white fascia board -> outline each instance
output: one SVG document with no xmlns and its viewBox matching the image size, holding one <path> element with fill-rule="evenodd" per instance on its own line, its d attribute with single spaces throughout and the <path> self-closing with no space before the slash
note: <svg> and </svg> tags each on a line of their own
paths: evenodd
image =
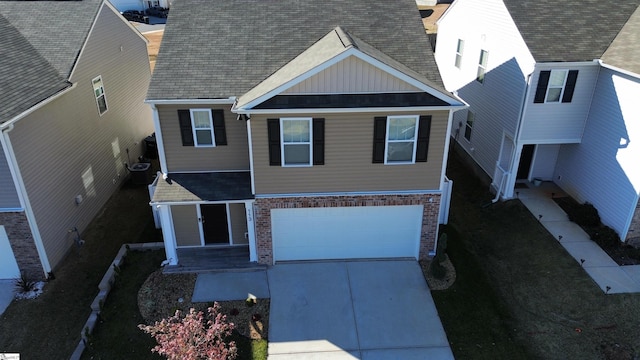
<svg viewBox="0 0 640 360">
<path fill-rule="evenodd" d="M 537 71 L 549 70 L 558 69 L 566 69 L 574 67 L 579 67 L 600 66 L 598 60 L 594 60 L 592 61 L 568 62 L 536 62 L 534 68 L 534 72 Z"/>
<path fill-rule="evenodd" d="M 239 200 L 232 200 L 210 201 L 204 201 L 200 200 L 196 201 L 153 201 L 149 202 L 149 206 L 162 206 L 167 205 L 171 206 L 176 205 L 198 205 L 205 204 L 203 205 L 212 204 L 228 204 L 243 203 L 243 204 L 247 202 L 254 201 L 254 199 L 241 199 Z"/>
<path fill-rule="evenodd" d="M 628 76 L 638 79 L 640 79 L 640 74 L 637 74 L 628 70 L 623 69 L 615 66 L 604 63 L 602 60 L 599 59 L 597 60 L 600 65 L 601 66 L 610 70 L 615 71 Z"/>
<path fill-rule="evenodd" d="M 50 97 L 44 100 L 21 113 L 16 116 L 5 122 L 0 124 L 0 130 L 3 130 L 9 128 L 18 121 L 23 118 L 40 109 L 46 105 L 59 98 L 65 95 L 76 87 L 75 83 L 70 86 L 64 89 Z"/>
<path fill-rule="evenodd" d="M 91 26 L 87 35 L 84 40 L 83 44 L 74 63 L 68 78 L 69 79 L 73 78 L 79 61 L 84 54 L 88 41 L 90 38 L 97 22 L 98 17 L 101 13 L 102 10 L 105 5 L 106 1 L 103 0 L 97 12 L 94 16 Z"/>
<path fill-rule="evenodd" d="M 256 199 L 282 198 L 301 197 L 320 197 L 343 196 L 360 196 L 383 195 L 437 195 L 443 192 L 439 189 L 435 189 L 433 190 L 409 190 L 387 191 L 375 191 L 353 192 L 340 192 L 318 193 L 300 193 L 278 194 L 265 194 L 255 195 Z"/>
<path fill-rule="evenodd" d="M 189 104 L 198 105 L 213 105 L 230 104 L 234 104 L 236 100 L 236 96 L 232 96 L 228 98 L 208 99 L 159 99 L 151 100 L 147 99 L 143 102 L 150 104 L 157 105 L 191 105 Z"/>
<path fill-rule="evenodd" d="M 449 6 L 443 13 L 440 17 L 435 23 L 436 25 L 440 25 L 441 21 L 444 19 L 454 6 L 465 0 L 455 0 L 457 1 L 453 1 Z"/>
<path fill-rule="evenodd" d="M 411 112 L 434 111 L 452 110 L 455 111 L 469 107 L 465 105 L 460 105 L 458 106 L 432 106 L 396 107 L 349 108 L 324 108 L 302 109 L 267 109 L 245 110 L 240 110 L 236 109 L 231 111 L 240 114 L 304 114 L 337 113 L 351 113 L 376 112 L 380 113 L 401 112 Z"/>
</svg>

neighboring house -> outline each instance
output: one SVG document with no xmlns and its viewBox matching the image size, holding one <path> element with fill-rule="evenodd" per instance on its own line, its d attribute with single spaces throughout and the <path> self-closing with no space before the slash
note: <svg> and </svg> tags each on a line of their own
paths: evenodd
<svg viewBox="0 0 640 360">
<path fill-rule="evenodd" d="M 143 11 L 152 7 L 157 7 L 170 8 L 171 1 L 167 0 L 110 0 L 111 4 L 119 11 L 122 12 L 128 10 L 134 10 Z"/>
<path fill-rule="evenodd" d="M 125 163 L 135 160 L 142 151 L 141 140 L 153 131 L 152 113 L 144 101 L 150 75 L 145 39 L 108 2 L 95 0 L 65 2 L 45 1 L 0 1 L 0 214 L 0 278 L 16 278 L 21 271 L 32 278 L 43 278 L 56 267 L 75 244 L 76 234 L 74 228 L 81 232 L 128 175 Z"/>
<path fill-rule="evenodd" d="M 505 200 L 517 196 L 517 188 L 524 180 L 552 181 L 578 201 L 592 203 L 598 210 L 604 224 L 614 228 L 623 240 L 640 237 L 640 213 L 638 202 L 640 187 L 640 112 L 637 104 L 640 97 L 640 0 L 618 0 L 613 7 L 607 2 L 588 0 L 559 2 L 546 0 L 524 2 L 515 0 L 490 0 L 486 1 L 456 0 L 439 21 L 436 58 L 446 89 L 455 92 L 470 105 L 468 110 L 455 113 L 453 132 L 460 148 L 491 180 L 493 189 Z"/>
<path fill-rule="evenodd" d="M 466 105 L 444 90 L 414 1 L 331 0 L 322 2 L 304 1 L 248 1 L 244 2 L 185 0 L 173 5 L 147 98 L 153 109 L 161 167 L 165 180 L 159 179 L 151 204 L 159 213 L 169 263 L 178 265 L 181 248 L 214 246 L 249 246 L 247 260 L 267 264 L 288 260 L 407 257 L 417 259 L 434 253 L 440 207 L 449 201 L 445 170 L 452 113 Z"/>
</svg>

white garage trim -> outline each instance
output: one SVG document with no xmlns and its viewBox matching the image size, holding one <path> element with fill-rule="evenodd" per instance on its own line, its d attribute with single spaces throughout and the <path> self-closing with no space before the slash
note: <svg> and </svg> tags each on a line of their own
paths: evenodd
<svg viewBox="0 0 640 360">
<path fill-rule="evenodd" d="M 423 215 L 423 205 L 407 205 L 405 206 L 371 206 L 271 209 L 272 240 L 274 261 L 365 258 L 395 258 L 408 257 L 418 259 Z"/>
</svg>

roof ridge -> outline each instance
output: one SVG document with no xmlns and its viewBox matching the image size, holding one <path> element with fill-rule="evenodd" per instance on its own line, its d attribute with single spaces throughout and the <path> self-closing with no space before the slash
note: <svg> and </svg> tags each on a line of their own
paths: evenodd
<svg viewBox="0 0 640 360">
<path fill-rule="evenodd" d="M 334 30 L 339 39 L 345 48 L 347 48 L 351 47 L 358 48 L 357 47 L 349 33 L 344 29 L 340 26 L 337 26 Z"/>
</svg>

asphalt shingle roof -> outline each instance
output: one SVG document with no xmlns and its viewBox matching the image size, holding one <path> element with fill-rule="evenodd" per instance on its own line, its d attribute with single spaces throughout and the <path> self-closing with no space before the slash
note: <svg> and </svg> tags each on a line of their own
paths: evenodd
<svg viewBox="0 0 640 360">
<path fill-rule="evenodd" d="M 212 201 L 241 200 L 253 199 L 254 196 L 251 191 L 251 178 L 249 172 L 222 172 L 218 173 L 170 173 L 166 180 L 159 179 L 157 185 L 152 201 L 153 203 L 174 202 L 189 202 Z"/>
<path fill-rule="evenodd" d="M 166 26 L 163 40 L 147 97 L 151 100 L 168 99 L 190 99 L 225 98 L 242 95 L 267 78 L 338 26 L 438 85 L 442 83 L 414 0 L 335 0 L 315 1 L 289 0 L 275 1 L 253 0 L 180 0 L 173 5 Z"/>
<path fill-rule="evenodd" d="M 5 122 L 70 85 L 67 81 L 92 25 L 102 0 L 84 0 L 80 1 L 0 1 L 0 123 Z"/>
<path fill-rule="evenodd" d="M 608 64 L 631 71 L 640 75 L 640 5 L 631 17 L 627 22 L 611 45 L 607 50 L 602 57 L 603 61 Z"/>
<path fill-rule="evenodd" d="M 566 61 L 590 61 L 594 59 L 600 59 L 623 27 L 629 18 L 640 5 L 640 0 L 618 0 L 614 1 L 592 0 L 503 0 L 531 52 L 537 62 Z"/>
</svg>

